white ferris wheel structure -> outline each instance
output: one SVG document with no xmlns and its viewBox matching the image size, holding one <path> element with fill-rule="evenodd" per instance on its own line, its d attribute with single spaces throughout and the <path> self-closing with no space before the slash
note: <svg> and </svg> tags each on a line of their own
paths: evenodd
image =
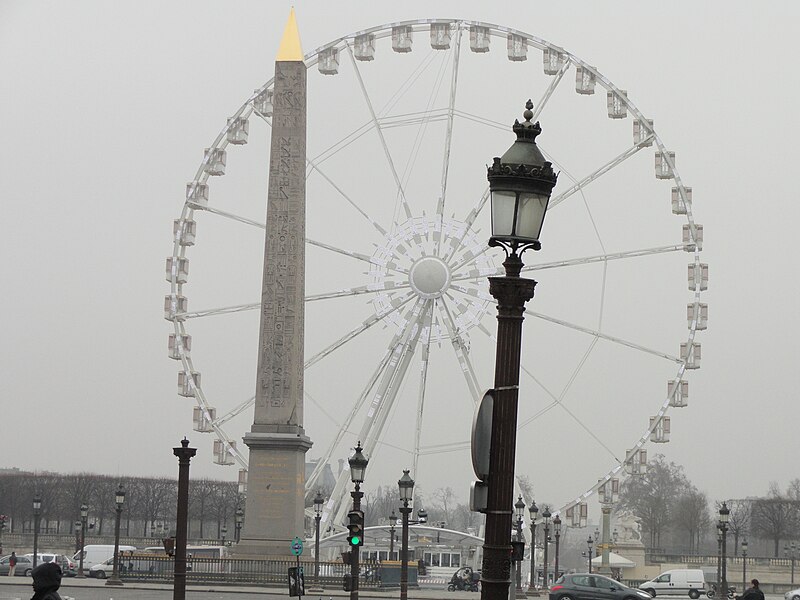
<svg viewBox="0 0 800 600">
<path fill-rule="evenodd" d="M 518 428 L 537 430 L 540 448 L 565 446 L 550 436 L 558 413 L 565 438 L 587 457 L 595 473 L 557 503 L 577 526 L 587 498 L 607 481 L 645 470 L 647 444 L 670 440 L 672 409 L 688 406 L 688 371 L 699 368 L 701 355 L 696 333 L 707 328 L 708 308 L 700 299 L 707 287 L 708 267 L 702 260 L 703 227 L 694 221 L 691 188 L 684 185 L 676 167 L 676 157 L 626 91 L 569 51 L 521 30 L 468 20 L 422 19 L 373 27 L 339 38 L 307 54 L 308 86 L 306 369 L 306 430 L 321 450 L 306 483 L 308 493 L 318 488 L 325 466 L 344 457 L 358 439 L 370 458 L 398 452 L 416 475 L 433 456 L 441 460 L 431 476 L 468 465 L 470 412 L 492 380 L 495 301 L 488 293 L 487 277 L 503 271 L 488 245 L 488 192 L 484 166 L 512 143 L 511 124 L 530 97 L 543 128 L 539 146 L 561 175 L 551 200 L 539 253 L 529 253 L 523 274 L 541 281 L 526 312 Z M 214 436 L 214 462 L 239 466 L 242 492 L 246 487 L 247 452 L 239 442 L 252 416 L 261 275 L 273 80 L 246 97 L 204 153 L 174 225 L 173 251 L 166 264 L 165 318 L 172 324 L 168 355 L 178 363 L 178 394 L 194 400 L 194 429 Z M 348 472 L 340 472 L 323 516 L 327 524 L 339 524 L 347 509 Z M 526 471 L 525 452 L 518 452 L 518 471 Z"/>
</svg>

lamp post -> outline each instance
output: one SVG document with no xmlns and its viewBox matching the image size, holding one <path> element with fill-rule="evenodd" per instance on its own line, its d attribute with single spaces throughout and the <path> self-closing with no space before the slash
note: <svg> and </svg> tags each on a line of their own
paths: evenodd
<svg viewBox="0 0 800 600">
<path fill-rule="evenodd" d="M 720 599 L 724 600 L 727 596 L 728 590 L 726 556 L 726 541 L 730 511 L 724 501 L 719 510 L 719 527 L 721 534 L 721 580 Z"/>
<path fill-rule="evenodd" d="M 588 571 L 591 575 L 592 571 L 593 547 L 594 541 L 591 534 L 587 540 L 588 554 Z"/>
<path fill-rule="evenodd" d="M 529 509 L 531 532 L 531 545 L 530 549 L 531 555 L 530 578 L 528 591 L 528 595 L 537 596 L 536 585 L 535 553 L 536 547 L 536 520 L 539 510 L 534 500 L 532 504 Z"/>
<path fill-rule="evenodd" d="M 348 459 L 351 475 L 351 480 L 354 485 L 354 491 L 350 493 L 353 500 L 353 512 L 361 512 L 361 499 L 364 493 L 360 491 L 360 486 L 363 482 L 368 460 L 363 454 L 361 445 L 359 441 L 354 454 Z M 364 540 L 358 540 L 359 543 L 351 545 L 351 585 L 350 596 L 351 600 L 358 600 L 359 568 L 359 553 L 360 543 Z M 361 524 L 363 528 L 363 520 Z"/>
<path fill-rule="evenodd" d="M 517 501 L 514 505 L 514 524 L 516 535 L 515 542 L 523 542 L 522 529 L 524 522 L 524 511 L 526 506 L 521 496 L 519 496 Z M 524 598 L 525 596 L 522 586 L 521 575 L 521 556 L 519 560 L 512 560 L 511 568 L 513 574 L 512 581 L 514 584 L 514 592 L 511 598 Z"/>
<path fill-rule="evenodd" d="M 506 254 L 504 263 L 505 277 L 489 277 L 490 293 L 497 301 L 498 321 L 489 465 L 487 506 L 481 593 L 483 600 L 504 600 L 509 594 L 512 511 L 513 497 L 521 339 L 525 305 L 534 295 L 535 281 L 519 277 L 523 264 L 521 256 L 526 249 L 541 249 L 539 238 L 549 201 L 557 176 L 536 145 L 536 137 L 542 132 L 539 123 L 531 123 L 533 104 L 528 100 L 523 123 L 515 122 L 513 129 L 517 139 L 502 157 L 495 157 L 487 173 L 491 198 L 492 232 L 489 247 L 503 247 Z"/>
<path fill-rule="evenodd" d="M 235 540 L 237 544 L 239 543 L 244 517 L 244 512 L 241 507 L 237 507 L 235 514 Z"/>
<path fill-rule="evenodd" d="M 115 525 L 115 541 L 113 559 L 113 567 L 112 576 L 106 581 L 106 585 L 115 586 L 122 586 L 123 584 L 119 577 L 119 562 L 120 564 L 119 548 L 121 516 L 123 508 L 125 496 L 125 492 L 122 484 L 120 483 L 115 493 L 116 516 Z"/>
<path fill-rule="evenodd" d="M 40 493 L 36 493 L 33 499 L 34 527 L 33 557 L 33 567 L 37 567 L 38 549 L 38 539 L 40 523 L 42 499 Z"/>
<path fill-rule="evenodd" d="M 790 559 L 791 569 L 791 581 L 792 586 L 795 582 L 795 568 L 796 554 L 797 546 L 795 542 L 791 542 L 791 544 L 784 545 L 784 554 Z"/>
<path fill-rule="evenodd" d="M 83 578 L 85 577 L 84 568 L 83 569 L 84 561 L 85 534 L 88 518 L 88 506 L 85 504 L 81 504 L 80 509 L 81 529 L 79 554 L 79 564 L 78 577 Z"/>
<path fill-rule="evenodd" d="M 746 583 L 747 579 L 746 570 L 747 555 L 748 543 L 746 537 L 742 542 L 741 546 L 742 554 L 742 591 L 747 589 Z"/>
<path fill-rule="evenodd" d="M 390 525 L 390 539 L 389 560 L 393 560 L 394 550 L 395 532 L 395 528 L 397 520 L 397 517 L 393 509 L 391 514 L 388 518 Z"/>
<path fill-rule="evenodd" d="M 548 508 L 546 507 L 542 514 L 544 525 L 543 547 L 544 551 L 543 558 L 543 586 L 545 589 L 549 589 L 548 574 L 548 548 L 550 525 L 550 520 L 551 514 Z"/>
<path fill-rule="evenodd" d="M 174 557 L 173 600 L 185 600 L 186 594 L 186 551 L 188 532 L 188 502 L 190 461 L 196 454 L 197 449 L 189 447 L 189 441 L 185 437 L 180 443 L 180 447 L 173 447 L 173 453 L 178 459 L 179 466 L 175 534 L 173 547 Z"/>
<path fill-rule="evenodd" d="M 221 528 L 221 539 L 222 545 L 225 545 L 226 541 L 227 533 L 227 526 L 223 524 Z"/>
<path fill-rule="evenodd" d="M 403 476 L 398 480 L 399 494 L 402 505 L 399 509 L 402 516 L 401 555 L 400 600 L 407 600 L 408 594 L 408 552 L 409 530 L 409 515 L 413 509 L 408 506 L 413 497 L 414 480 L 409 476 L 409 470 L 403 470 Z M 420 511 L 420 520 L 422 520 L 421 515 L 422 511 Z"/>
<path fill-rule="evenodd" d="M 313 502 L 314 506 L 315 534 L 315 559 L 314 574 L 316 587 L 319 591 L 323 590 L 320 584 L 319 575 L 320 539 L 320 525 L 322 514 L 323 505 L 325 500 L 320 491 L 318 491 Z"/>
<path fill-rule="evenodd" d="M 717 572 L 716 574 L 717 578 L 716 582 L 718 590 L 721 586 L 721 569 L 722 561 L 721 563 L 722 551 L 722 532 L 718 522 L 717 531 L 718 534 L 717 539 L 718 543 L 717 554 Z"/>
<path fill-rule="evenodd" d="M 553 525 L 555 541 L 555 551 L 554 574 L 554 579 L 558 579 L 560 575 L 559 568 L 559 542 L 561 533 L 561 529 L 562 523 L 559 515 L 556 515 L 553 520 Z"/>
</svg>

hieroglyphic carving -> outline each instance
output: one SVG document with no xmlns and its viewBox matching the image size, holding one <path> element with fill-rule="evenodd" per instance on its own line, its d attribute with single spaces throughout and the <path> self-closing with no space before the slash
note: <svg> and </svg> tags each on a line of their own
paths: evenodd
<svg viewBox="0 0 800 600">
<path fill-rule="evenodd" d="M 302 427 L 304 335 L 305 164 L 306 128 L 305 66 L 299 62 L 277 62 L 276 69 L 267 209 L 267 224 L 263 278 L 259 354 L 255 417 L 254 424 L 295 425 Z"/>
</svg>

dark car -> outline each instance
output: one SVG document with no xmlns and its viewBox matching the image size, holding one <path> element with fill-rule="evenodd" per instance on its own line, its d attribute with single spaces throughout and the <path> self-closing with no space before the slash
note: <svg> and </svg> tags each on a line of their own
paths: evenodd
<svg viewBox="0 0 800 600">
<path fill-rule="evenodd" d="M 641 590 L 630 588 L 612 579 L 600 575 L 584 573 L 576 573 L 561 576 L 552 586 L 549 595 L 549 600 L 652 600 L 649 594 Z"/>
</svg>

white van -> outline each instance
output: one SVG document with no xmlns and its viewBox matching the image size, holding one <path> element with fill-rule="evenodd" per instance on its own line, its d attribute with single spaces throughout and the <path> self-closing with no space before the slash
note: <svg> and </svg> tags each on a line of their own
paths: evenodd
<svg viewBox="0 0 800 600">
<path fill-rule="evenodd" d="M 103 563 L 114 556 L 114 545 L 86 545 L 83 549 L 83 566 L 84 572 L 89 572 L 92 566 Z M 119 552 L 136 550 L 135 546 L 127 546 L 119 545 Z M 76 564 L 80 564 L 81 551 L 75 553 L 72 559 Z"/>
<path fill-rule="evenodd" d="M 705 578 L 702 569 L 675 569 L 666 571 L 655 578 L 640 585 L 639 588 L 647 592 L 654 597 L 658 595 L 688 595 L 691 599 L 696 600 L 701 594 L 705 593 Z"/>
</svg>

